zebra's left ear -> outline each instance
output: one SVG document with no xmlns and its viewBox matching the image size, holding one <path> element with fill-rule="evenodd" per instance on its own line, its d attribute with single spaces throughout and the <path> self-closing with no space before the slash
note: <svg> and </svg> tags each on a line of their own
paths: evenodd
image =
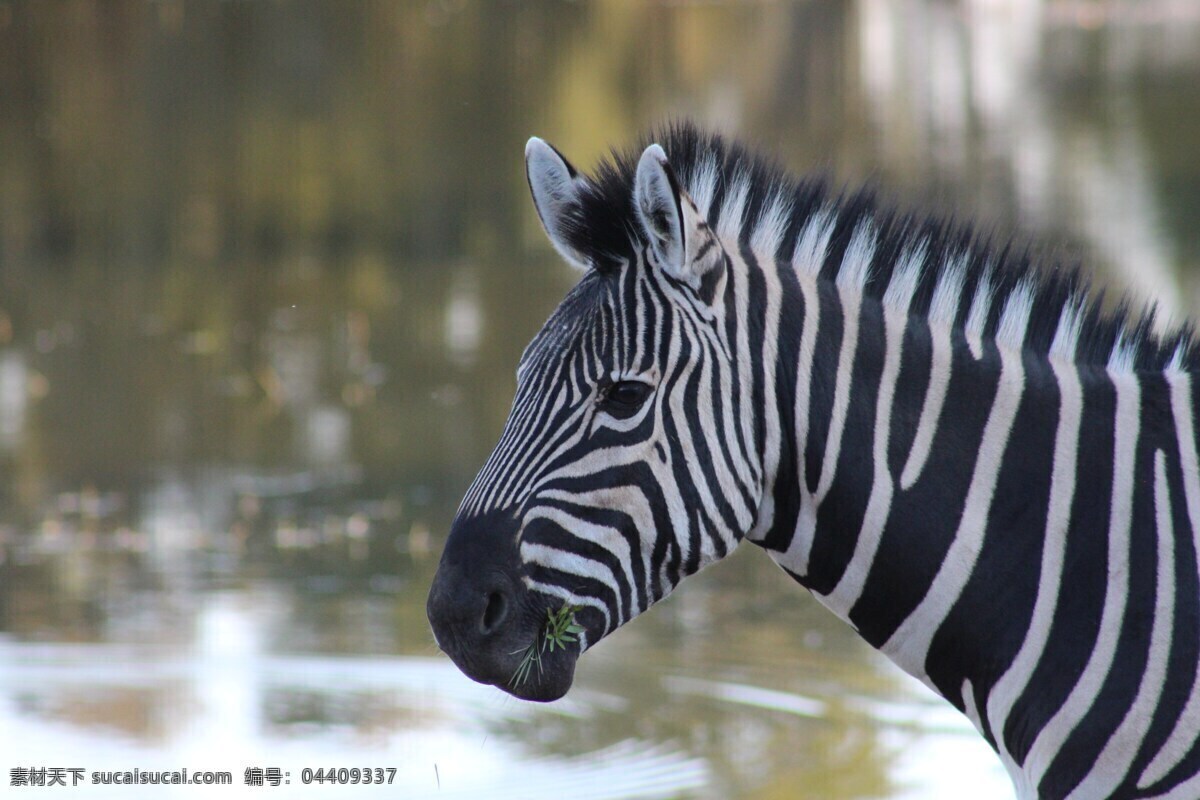
<svg viewBox="0 0 1200 800">
<path fill-rule="evenodd" d="M 660 266 L 671 277 L 700 290 L 703 278 L 722 262 L 715 238 L 693 201 L 682 188 L 661 146 L 653 143 L 643 152 L 637 167 L 634 188 L 634 204 L 636 212 Z"/>
<path fill-rule="evenodd" d="M 527 178 L 538 215 L 552 244 L 568 263 L 584 272 L 589 268 L 589 258 L 574 245 L 577 238 L 574 234 L 583 227 L 582 192 L 587 183 L 586 179 L 575 170 L 557 150 L 539 138 L 533 137 L 528 140 L 525 151 Z"/>
</svg>

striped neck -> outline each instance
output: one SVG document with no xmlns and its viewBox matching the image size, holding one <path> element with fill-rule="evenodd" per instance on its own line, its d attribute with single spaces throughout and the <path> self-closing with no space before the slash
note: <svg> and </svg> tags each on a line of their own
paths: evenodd
<svg viewBox="0 0 1200 800">
<path fill-rule="evenodd" d="M 999 305 L 981 289 L 967 299 L 955 273 L 943 270 L 924 314 L 912 314 L 903 300 L 926 256 L 920 245 L 900 248 L 889 289 L 880 296 L 863 292 L 858 278 L 875 256 L 869 224 L 862 222 L 848 238 L 832 281 L 812 264 L 828 265 L 835 222 L 815 216 L 796 236 L 790 259 L 774 259 L 781 295 L 775 406 L 769 413 L 784 431 L 770 493 L 771 520 L 749 537 L 869 642 L 964 712 L 999 752 L 1023 796 L 1067 796 L 1054 787 L 1083 786 L 1081 797 L 1100 796 L 1133 768 L 1148 783 L 1183 761 L 1200 720 L 1200 696 L 1188 670 L 1196 662 L 1197 619 L 1172 619 L 1177 584 L 1184 582 L 1191 612 L 1197 592 L 1194 532 L 1200 510 L 1194 413 L 1198 400 L 1179 350 L 1159 370 L 1133 369 L 1145 356 L 1133 338 L 1117 336 L 1106 364 L 1078 354 L 1088 336 L 1086 313 L 1067 303 L 1046 348 L 1029 348 L 1037 287 L 1015 288 Z M 1169 720 L 1179 704 L 1160 701 L 1191 686 L 1196 718 L 1182 721 L 1153 761 L 1134 746 L 1158 714 Z M 1171 670 L 1173 628 L 1184 655 Z M 1085 771 L 1083 762 L 1107 765 Z"/>
</svg>

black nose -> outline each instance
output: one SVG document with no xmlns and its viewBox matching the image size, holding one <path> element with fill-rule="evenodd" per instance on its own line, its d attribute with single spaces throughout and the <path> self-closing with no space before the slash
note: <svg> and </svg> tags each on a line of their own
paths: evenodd
<svg viewBox="0 0 1200 800">
<path fill-rule="evenodd" d="M 472 678 L 487 683 L 507 682 L 513 670 L 513 653 L 528 648 L 530 635 L 522 621 L 521 599 L 528 594 L 521 581 L 516 551 L 516 525 L 504 519 L 455 521 L 427 600 L 427 612 L 434 635 L 440 647 Z"/>
<path fill-rule="evenodd" d="M 456 645 L 473 649 L 485 645 L 488 640 L 502 634 L 514 607 L 513 591 L 508 576 L 486 564 L 469 567 L 463 565 L 447 564 L 443 561 L 432 584 L 427 603 L 427 613 L 436 638 L 443 649 Z"/>
</svg>

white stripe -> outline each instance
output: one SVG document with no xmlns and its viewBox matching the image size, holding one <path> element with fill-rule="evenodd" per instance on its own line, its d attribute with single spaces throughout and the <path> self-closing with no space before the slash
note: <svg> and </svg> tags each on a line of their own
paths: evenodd
<svg viewBox="0 0 1200 800">
<path fill-rule="evenodd" d="M 900 485 L 903 490 L 911 488 L 921 474 L 931 452 L 932 442 L 943 407 L 951 375 L 952 362 L 951 331 L 947 328 L 931 325 L 929 329 L 932 347 L 929 380 L 915 436 L 900 478 Z"/>
<path fill-rule="evenodd" d="M 792 264 L 803 299 L 804 318 L 801 335 L 795 390 L 794 418 L 797 477 L 797 485 L 800 496 L 796 527 L 787 554 L 773 554 L 778 563 L 800 576 L 806 575 L 815 531 L 815 500 L 809 491 L 806 471 L 812 373 L 821 314 L 819 296 L 815 281 L 825 261 L 836 218 L 833 209 L 827 208 L 816 214 L 807 222 L 797 239 Z"/>
<path fill-rule="evenodd" d="M 858 340 L 862 297 L 860 280 L 864 280 L 875 247 L 869 222 L 864 221 L 856 230 L 844 255 L 837 282 L 843 320 L 843 332 L 836 377 L 831 420 L 818 487 L 813 496 L 815 506 L 819 506 L 831 488 L 835 475 L 850 404 L 849 400 Z"/>
<path fill-rule="evenodd" d="M 778 357 L 780 310 L 782 292 L 776 255 L 783 234 L 792 212 L 790 202 L 781 195 L 776 195 L 759 222 L 751 241 L 751 246 L 765 283 L 766 307 L 764 318 L 764 336 L 759 345 L 762 349 L 763 383 L 768 398 L 776 384 L 776 364 Z M 780 458 L 782 434 L 778 404 L 768 402 L 763 410 L 765 437 L 762 456 L 762 479 L 760 483 L 761 497 L 754 527 L 747 535 L 754 539 L 770 529 L 774 521 L 774 486 Z M 743 328 L 749 320 L 742 320 Z"/>
<path fill-rule="evenodd" d="M 813 497 L 816 505 L 821 503 L 832 486 L 841 449 L 841 444 L 849 409 L 849 399 L 859 333 L 858 328 L 862 295 L 852 289 L 841 289 L 839 295 L 843 319 L 843 332 L 836 377 L 831 420 L 824 453 L 818 487 Z"/>
<path fill-rule="evenodd" d="M 761 464 L 754 459 L 756 448 L 754 433 L 755 410 L 753 393 L 754 381 L 750 352 L 752 344 L 749 339 L 750 305 L 749 266 L 739 252 L 729 259 L 740 274 L 736 290 L 736 312 L 738 321 L 734 356 L 739 375 L 738 386 L 740 393 L 738 404 L 740 412 L 736 421 L 741 427 L 741 444 L 735 441 L 730 442 L 728 457 L 736 466 L 742 485 L 751 490 L 761 482 Z M 726 409 L 732 414 L 732 402 L 725 402 Z M 761 343 L 755 341 L 752 345 L 757 346 Z"/>
<path fill-rule="evenodd" d="M 798 237 L 792 260 L 792 265 L 802 283 L 805 276 L 814 278 L 818 276 L 827 256 L 829 244 L 835 227 L 836 213 L 833 208 L 825 208 L 811 217 Z"/>
<path fill-rule="evenodd" d="M 661 324 L 663 310 L 657 293 L 650 291 L 642 291 L 646 273 L 644 269 L 635 274 L 638 279 L 634 280 L 628 290 L 632 297 L 627 296 L 627 284 L 624 273 L 617 282 L 617 307 L 622 309 L 635 308 L 634 331 L 627 331 L 623 315 L 617 314 L 614 309 L 611 318 L 615 330 L 611 332 L 614 348 L 618 350 L 617 364 L 631 364 L 639 368 L 643 361 L 647 347 L 653 348 L 660 339 L 656 331 L 652 339 L 645 326 L 648 309 L 642 305 L 646 301 L 653 309 L 657 326 Z M 633 351 L 631 359 L 625 359 L 628 339 L 632 339 Z M 595 327 L 607 330 L 608 326 L 596 325 Z"/>
<path fill-rule="evenodd" d="M 1167 371 L 1166 376 L 1171 392 L 1171 406 L 1175 421 L 1177 441 L 1186 503 L 1191 531 L 1191 539 L 1195 544 L 1200 533 L 1200 465 L 1197 454 L 1191 395 L 1191 376 L 1176 369 Z M 1200 735 L 1200 673 L 1194 677 L 1189 696 L 1173 729 L 1138 781 L 1138 788 L 1150 786 L 1163 778 L 1185 757 Z M 1193 796 L 1200 796 L 1199 785 Z"/>
<path fill-rule="evenodd" d="M 929 382 L 925 394 L 914 440 L 900 478 L 900 485 L 903 490 L 911 488 L 920 476 L 928 459 L 951 377 L 953 328 L 964 281 L 966 256 L 964 255 L 945 266 L 935 288 L 927 322 L 932 346 Z"/>
<path fill-rule="evenodd" d="M 857 225 L 845 252 L 835 281 L 839 290 L 850 290 L 861 293 L 870 277 L 870 273 L 876 245 L 876 237 L 873 224 L 870 219 L 865 219 Z"/>
<path fill-rule="evenodd" d="M 1076 358 L 1078 343 L 1081 334 L 1084 315 L 1079 299 L 1071 298 L 1064 304 L 1049 351 L 1050 358 L 1072 361 Z"/>
<path fill-rule="evenodd" d="M 885 305 L 907 316 L 921 276 L 928 251 L 928 241 L 923 239 L 917 244 L 907 246 L 904 253 L 895 266 L 883 299 Z"/>
<path fill-rule="evenodd" d="M 964 253 L 945 264 L 935 286 L 929 310 L 928 319 L 931 325 L 935 324 L 950 328 L 955 324 L 964 286 L 968 254 Z"/>
<path fill-rule="evenodd" d="M 798 281 L 804 302 L 804 317 L 799 348 L 798 368 L 796 378 L 794 415 L 797 488 L 800 496 L 796 527 L 787 553 L 776 556 L 777 560 L 797 575 L 806 576 L 815 531 L 815 501 L 808 488 L 807 457 L 812 370 L 815 356 L 815 345 L 819 331 L 820 307 L 817 289 L 812 279 L 798 272 Z"/>
<path fill-rule="evenodd" d="M 1165 371 L 1172 372 L 1182 372 L 1184 369 L 1183 364 L 1187 355 L 1188 345 L 1186 337 L 1177 345 L 1167 366 Z"/>
<path fill-rule="evenodd" d="M 774 267 L 778 247 L 792 213 L 790 201 L 783 195 L 775 193 L 765 205 L 765 210 L 760 214 L 750 239 L 751 248 L 760 264 L 767 264 Z M 768 291 L 768 297 L 774 296 L 772 292 Z M 763 272 L 775 272 L 764 268 Z"/>
<path fill-rule="evenodd" d="M 1108 370 L 1116 372 L 1133 372 L 1139 342 L 1126 331 L 1122 330 L 1118 335 L 1108 360 Z"/>
<path fill-rule="evenodd" d="M 979 708 L 975 696 L 973 685 L 970 679 L 964 679 L 961 692 L 963 703 L 963 712 L 968 718 L 979 733 L 983 735 L 984 729 L 979 714 Z"/>
<path fill-rule="evenodd" d="M 991 280 L 992 264 L 985 267 L 977 285 L 965 326 L 965 334 L 972 356 L 977 360 L 982 357 L 982 338 L 993 297 L 993 292 Z"/>
<path fill-rule="evenodd" d="M 1157 532 L 1157 559 L 1155 605 L 1147 661 L 1136 696 L 1124 719 L 1116 729 L 1095 761 L 1091 771 L 1068 796 L 1068 800 L 1086 800 L 1107 793 L 1121 782 L 1138 752 L 1144 733 L 1149 730 L 1152 719 L 1161 697 L 1173 631 L 1175 597 L 1174 560 L 1174 541 L 1169 488 L 1166 475 L 1165 454 L 1159 449 L 1155 455 L 1154 497 Z"/>
<path fill-rule="evenodd" d="M 1030 280 L 1022 280 L 1008 295 L 998 324 L 995 338 L 998 344 L 1006 345 L 1015 349 L 1021 349 L 1024 343 L 1036 288 Z"/>
<path fill-rule="evenodd" d="M 984 430 L 958 529 L 939 570 L 921 603 L 901 624 L 881 649 L 905 670 L 928 683 L 925 662 L 932 639 L 961 594 L 973 570 L 983 544 L 996 482 L 1024 387 L 1024 371 L 1020 354 L 1002 347 L 1000 377 L 996 397 Z"/>
<path fill-rule="evenodd" d="M 1070 735 L 1092 706 L 1110 670 L 1122 627 L 1128 590 L 1129 541 L 1134 487 L 1134 465 L 1140 422 L 1140 386 L 1135 376 L 1114 372 L 1109 374 L 1116 391 L 1115 431 L 1112 494 L 1108 535 L 1108 579 L 1098 635 L 1091 654 L 1082 674 L 1064 703 L 1038 734 L 1027 755 L 1024 768 L 1034 786 L 1038 784 Z"/>
<path fill-rule="evenodd" d="M 1163 794 L 1157 795 L 1148 800 L 1196 800 L 1200 795 L 1200 774 L 1197 774 Z"/>
<path fill-rule="evenodd" d="M 723 425 L 728 438 L 720 447 L 710 448 L 710 458 L 714 460 L 714 471 L 721 482 L 722 493 L 737 514 L 737 522 L 742 533 L 751 528 L 753 509 L 747 507 L 741 486 L 750 489 L 758 483 L 758 465 L 750 462 L 751 451 L 754 447 L 752 413 L 736 413 L 753 408 L 753 382 L 749 373 L 748 353 L 750 348 L 748 325 L 738 325 L 734 353 L 729 353 L 724 340 L 714 341 L 708 351 L 721 357 L 707 357 L 701 367 L 702 372 L 701 393 L 709 404 L 713 400 L 707 375 L 711 368 L 720 375 Z M 733 269 L 738 270 L 740 291 L 734 292 L 734 312 L 743 322 L 749 318 L 748 267 L 735 249 L 729 258 Z M 698 330 L 716 337 L 715 327 L 703 326 Z M 703 426 L 701 435 L 717 430 L 714 423 Z M 733 369 L 737 367 L 740 380 L 734 385 Z M 675 419 L 687 419 L 681 406 Z M 733 400 L 735 389 L 741 394 L 736 405 Z M 699 458 L 698 452 L 690 457 Z M 740 441 L 736 433 L 740 429 Z"/>
<path fill-rule="evenodd" d="M 903 339 L 907 316 L 896 311 L 885 311 L 885 359 L 877 398 L 873 450 L 874 471 L 870 495 L 853 554 L 835 589 L 821 601 L 841 617 L 846 618 L 861 595 L 872 565 L 875 559 L 890 512 L 894 489 L 893 479 L 888 468 L 887 459 L 894 395 L 901 362 Z"/>
<path fill-rule="evenodd" d="M 729 189 L 721 209 L 716 228 L 717 233 L 723 241 L 737 243 L 743 224 L 746 203 L 750 186 L 750 176 L 743 171 L 731 177 Z"/>
<path fill-rule="evenodd" d="M 1017 655 L 988 695 L 987 714 L 1003 763 L 1012 775 L 1019 769 L 1008 751 L 1003 735 L 1012 707 L 1025 690 L 1040 661 L 1049 638 L 1058 599 L 1065 551 L 1075 490 L 1079 435 L 1083 400 L 1078 371 L 1073 364 L 1051 362 L 1060 393 L 1059 419 L 1056 433 L 1046 526 L 1036 599 L 1028 631 Z"/>
<path fill-rule="evenodd" d="M 695 203 L 702 217 L 706 218 L 711 208 L 719 173 L 715 156 L 710 153 L 705 155 L 693 171 L 691 184 L 686 191 Z"/>
</svg>

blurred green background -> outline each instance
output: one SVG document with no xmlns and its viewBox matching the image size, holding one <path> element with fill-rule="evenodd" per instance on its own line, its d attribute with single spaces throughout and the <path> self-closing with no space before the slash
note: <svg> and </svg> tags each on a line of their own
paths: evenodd
<svg viewBox="0 0 1200 800">
<path fill-rule="evenodd" d="M 0 781 L 9 790 L 11 768 L 81 767 L 87 770 L 229 770 L 233 788 L 84 786 L 85 797 L 258 796 L 689 798 L 1011 797 L 1003 772 L 966 723 L 857 640 L 757 552 L 737 553 L 587 655 L 567 701 L 532 707 L 470 683 L 436 652 L 424 615 L 424 595 L 458 499 L 501 431 L 521 350 L 575 278 L 546 245 L 527 197 L 521 149 L 530 134 L 547 138 L 583 169 L 648 126 L 685 115 L 773 152 L 794 171 L 821 171 L 840 183 L 876 182 L 896 202 L 979 220 L 984 229 L 1034 242 L 1047 256 L 1085 262 L 1102 283 L 1182 318 L 1198 307 L 1200 265 L 1200 5 L 1159 0 L 822 0 L 750 3 L 112 1 L 0 2 Z M 303 767 L 396 767 L 392 788 L 302 786 Z M 291 784 L 246 788 L 246 767 L 281 767 Z"/>
</svg>

